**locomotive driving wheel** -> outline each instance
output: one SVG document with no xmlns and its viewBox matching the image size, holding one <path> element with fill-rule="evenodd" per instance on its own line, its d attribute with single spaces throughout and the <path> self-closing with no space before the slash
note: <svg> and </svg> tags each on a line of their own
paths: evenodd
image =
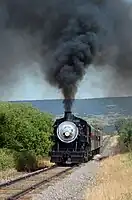
<svg viewBox="0 0 132 200">
<path fill-rule="evenodd" d="M 84 162 L 88 162 L 92 155 L 91 154 L 91 147 L 89 146 L 87 146 L 85 150 L 84 157 Z"/>
<path fill-rule="evenodd" d="M 100 148 L 98 148 L 96 152 L 98 154 L 100 154 Z"/>
</svg>

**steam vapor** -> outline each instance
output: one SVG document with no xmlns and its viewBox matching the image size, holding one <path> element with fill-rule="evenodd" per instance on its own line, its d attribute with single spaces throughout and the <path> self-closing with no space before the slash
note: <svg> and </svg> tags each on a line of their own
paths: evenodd
<svg viewBox="0 0 132 200">
<path fill-rule="evenodd" d="M 131 37 L 132 33 L 132 24 L 131 5 L 121 0 L 73 0 L 75 1 L 67 0 L 49 0 L 46 2 L 42 0 L 5 0 L 0 5 L 0 30 L 4 32 L 11 30 L 14 34 L 21 35 L 26 34 L 26 37 L 31 45 L 32 51 L 39 55 L 39 61 L 41 65 L 41 71 L 46 79 L 50 84 L 59 88 L 62 92 L 64 96 L 64 104 L 65 110 L 71 110 L 72 104 L 76 94 L 79 82 L 82 80 L 90 64 L 94 64 L 97 67 L 103 68 L 103 66 L 111 65 L 115 69 L 117 84 L 118 82 L 118 78 L 122 78 L 124 81 L 130 79 L 132 74 L 132 41 Z M 0 43 L 5 40 L 5 35 L 0 35 Z M 29 55 L 34 58 L 34 54 Z M 11 65 L 11 70 L 13 70 L 13 65 Z M 0 73 L 3 69 L 1 66 Z M 6 57 L 8 52 L 5 52 Z M 19 60 L 23 59 L 21 56 Z"/>
</svg>

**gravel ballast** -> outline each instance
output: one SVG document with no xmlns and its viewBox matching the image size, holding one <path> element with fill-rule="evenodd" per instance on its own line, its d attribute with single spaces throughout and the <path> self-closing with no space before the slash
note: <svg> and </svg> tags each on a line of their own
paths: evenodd
<svg viewBox="0 0 132 200">
<path fill-rule="evenodd" d="M 46 188 L 38 193 L 40 194 L 33 194 L 32 196 L 32 200 L 77 200 L 85 200 L 86 194 L 88 187 L 95 183 L 96 179 L 96 175 L 99 169 L 100 165 L 100 161 L 94 160 L 92 160 L 87 163 L 83 164 L 77 168 L 74 169 L 72 173 L 68 175 L 64 178 L 55 182 L 56 183 L 52 184 L 47 188 Z M 107 143 L 108 140 L 107 139 L 105 143 L 104 141 L 104 147 L 102 150 L 102 151 L 101 155 L 106 157 L 112 155 L 114 144 L 114 137 L 110 138 L 109 136 L 109 143 Z"/>
<path fill-rule="evenodd" d="M 96 179 L 95 178 L 97 173 L 100 166 L 100 162 L 96 160 L 92 160 L 87 163 L 83 164 L 78 168 L 76 169 L 70 174 L 63 179 L 57 182 L 53 185 L 49 186 L 48 188 L 44 190 L 40 193 L 32 196 L 32 199 L 35 200 L 79 200 L 85 200 L 86 193 L 87 189 L 90 185 L 95 183 Z M 109 142 L 105 147 L 102 152 L 102 156 L 109 156 L 111 155 L 113 150 L 112 149 L 111 147 L 113 142 L 113 138 L 111 138 Z"/>
<path fill-rule="evenodd" d="M 32 199 L 35 200 L 75 200 L 84 200 L 85 196 L 85 189 L 89 186 L 87 185 L 94 181 L 95 174 L 96 175 L 97 170 L 100 164 L 96 161 L 91 161 L 85 164 L 84 164 L 73 172 L 73 173 L 69 175 L 65 178 L 63 180 L 59 181 L 54 185 L 50 186 L 46 189 L 40 194 L 35 195 Z"/>
</svg>

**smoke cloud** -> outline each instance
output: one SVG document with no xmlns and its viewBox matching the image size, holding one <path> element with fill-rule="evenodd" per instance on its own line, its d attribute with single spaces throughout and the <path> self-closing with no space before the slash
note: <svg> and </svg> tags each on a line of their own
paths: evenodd
<svg viewBox="0 0 132 200">
<path fill-rule="evenodd" d="M 72 103 L 74 99 L 80 82 L 86 73 L 88 68 L 92 64 L 102 70 L 109 65 L 114 69 L 115 75 L 112 81 L 117 85 L 122 80 L 123 84 L 129 87 L 132 74 L 132 12 L 131 10 L 132 6 L 122 0 L 66 0 L 49 0 L 45 2 L 42 0 L 29 0 L 25 1 L 21 0 L 4 0 L 0 5 L 0 69 L 0 84 L 3 84 L 5 80 L 9 79 L 8 75 L 13 72 L 13 75 L 16 71 L 16 64 L 24 60 L 25 62 L 33 60 L 37 62 L 41 65 L 41 71 L 44 77 L 50 84 L 61 89 L 64 99 L 65 110 L 71 110 Z"/>
</svg>

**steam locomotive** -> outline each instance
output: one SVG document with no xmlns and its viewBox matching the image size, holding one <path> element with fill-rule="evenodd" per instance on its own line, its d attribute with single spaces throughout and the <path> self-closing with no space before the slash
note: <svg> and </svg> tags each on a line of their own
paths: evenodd
<svg viewBox="0 0 132 200">
<path fill-rule="evenodd" d="M 100 149 L 102 145 L 102 133 L 100 130 L 96 129 L 90 125 L 84 120 L 72 114 L 72 112 L 65 112 L 64 117 L 56 120 L 54 124 L 54 132 L 53 137 L 54 145 L 51 152 L 51 162 L 53 162 L 59 165 L 66 164 L 77 164 L 86 162 L 91 159 L 94 155 L 100 153 Z"/>
</svg>

